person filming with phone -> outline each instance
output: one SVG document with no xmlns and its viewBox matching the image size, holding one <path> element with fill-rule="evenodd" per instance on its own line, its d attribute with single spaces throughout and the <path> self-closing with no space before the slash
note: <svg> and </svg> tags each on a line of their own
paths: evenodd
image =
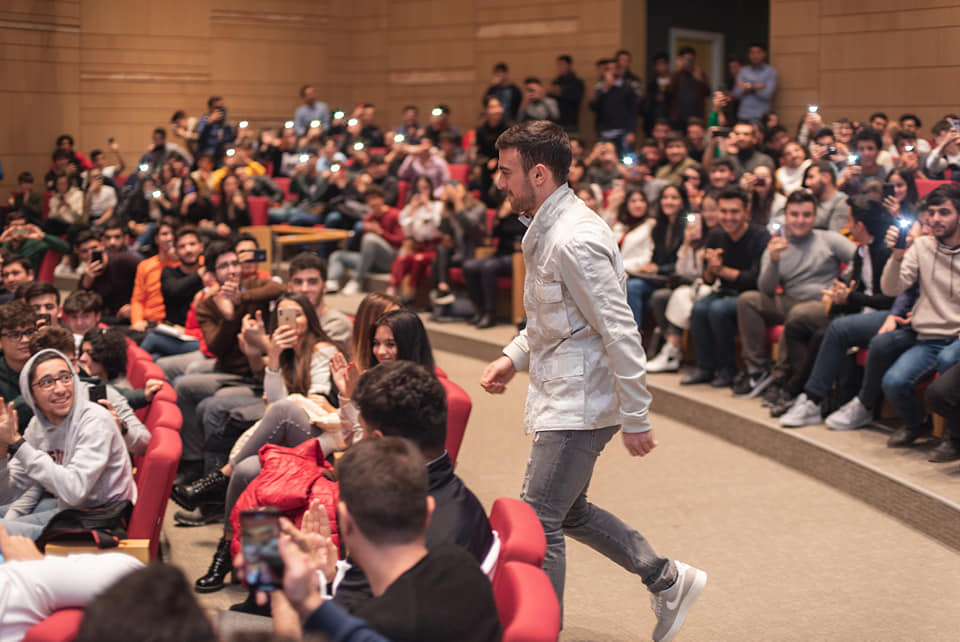
<svg viewBox="0 0 960 642">
<path fill-rule="evenodd" d="M 875 178 L 881 181 L 885 180 L 888 169 L 877 163 L 878 154 L 883 147 L 881 135 L 870 127 L 865 127 L 856 133 L 852 141 L 853 152 L 846 158 L 846 166 L 839 175 L 837 186 L 840 190 L 851 196 L 859 194 L 865 181 L 871 178 Z"/>
<path fill-rule="evenodd" d="M 25 401 L 33 410 L 34 416 L 22 434 L 18 427 L 17 413 L 12 402 L 0 399 L 0 448 L 6 454 L 0 461 L 0 512 L 4 515 L 0 521 L 9 533 L 36 538 L 57 512 L 70 508 L 91 508 L 122 500 L 135 501 L 137 494 L 126 446 L 110 412 L 81 394 L 84 389 L 69 358 L 55 350 L 42 350 L 31 358 L 20 373 L 20 389 Z"/>
<path fill-rule="evenodd" d="M 927 156 L 924 164 L 927 177 L 933 180 L 940 180 L 949 179 L 960 170 L 960 121 L 940 120 L 932 129 L 936 144 L 934 148 Z"/>
</svg>

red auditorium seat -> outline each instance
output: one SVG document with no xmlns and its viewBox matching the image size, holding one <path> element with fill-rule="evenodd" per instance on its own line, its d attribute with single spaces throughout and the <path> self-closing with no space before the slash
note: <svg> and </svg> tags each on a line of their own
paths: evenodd
<svg viewBox="0 0 960 642">
<path fill-rule="evenodd" d="M 49 617 L 30 628 L 23 637 L 23 642 L 71 642 L 76 639 L 84 614 L 84 610 L 80 608 L 71 608 L 57 611 Z"/>
<path fill-rule="evenodd" d="M 405 206 L 407 198 L 409 191 L 410 185 L 408 181 L 400 180 L 402 181 L 398 181 L 398 195 L 396 205 L 397 208 L 402 208 Z"/>
<path fill-rule="evenodd" d="M 784 329 L 784 325 L 777 325 L 775 326 L 771 326 L 767 328 L 766 337 L 767 343 L 777 343 L 782 335 Z"/>
<path fill-rule="evenodd" d="M 148 426 L 151 430 L 152 436 L 145 455 L 137 463 L 137 471 L 135 476 L 138 492 L 138 498 L 131 514 L 128 532 L 128 539 L 149 539 L 149 552 L 151 561 L 157 559 L 158 555 L 161 526 L 181 455 L 182 445 L 179 433 L 169 428 Z M 171 403 L 169 412 L 179 415 L 179 409 Z"/>
<path fill-rule="evenodd" d="M 448 167 L 451 179 L 466 184 L 468 180 L 470 168 L 469 164 L 450 164 Z"/>
<path fill-rule="evenodd" d="M 538 567 L 542 566 L 545 555 L 546 543 L 544 531 L 539 520 L 533 510 L 527 503 L 517 499 L 502 497 L 494 501 L 489 517 L 492 529 L 497 531 L 501 541 L 500 564 L 511 562 L 521 562 Z"/>
<path fill-rule="evenodd" d="M 268 224 L 268 212 L 270 204 L 270 198 L 263 196 L 249 196 L 247 199 L 249 216 L 250 216 L 251 225 L 258 225 L 260 226 Z"/>
<path fill-rule="evenodd" d="M 445 389 L 447 400 L 448 412 L 447 424 L 446 449 L 451 459 L 451 463 L 455 464 L 462 442 L 472 408 L 472 400 L 464 389 L 445 377 L 438 377 Z"/>
<path fill-rule="evenodd" d="M 273 179 L 277 186 L 281 188 L 285 194 L 285 201 L 296 201 L 298 197 L 290 192 L 290 187 L 291 179 L 287 177 L 274 177 Z"/>
<path fill-rule="evenodd" d="M 61 259 L 61 254 L 52 249 L 48 249 L 45 254 L 40 266 L 39 271 L 37 276 L 37 280 L 47 282 L 52 284 L 54 281 L 54 275 L 55 269 Z"/>
<path fill-rule="evenodd" d="M 942 180 L 917 179 L 916 184 L 918 195 L 921 199 L 938 186 L 952 183 L 952 181 Z"/>
<path fill-rule="evenodd" d="M 493 582 L 494 595 L 504 633 L 503 642 L 551 642 L 558 640 L 561 624 L 560 606 L 554 589 L 548 577 L 540 567 L 520 562 L 508 562 L 498 570 Z"/>
</svg>

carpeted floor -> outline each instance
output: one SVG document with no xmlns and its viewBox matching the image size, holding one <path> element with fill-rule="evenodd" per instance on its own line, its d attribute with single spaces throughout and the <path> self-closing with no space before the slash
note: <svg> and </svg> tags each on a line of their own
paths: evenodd
<svg viewBox="0 0 960 642">
<path fill-rule="evenodd" d="M 598 463 L 589 498 L 642 531 L 661 554 L 699 565 L 711 575 L 706 589 L 677 639 L 683 640 L 956 640 L 960 629 L 960 555 L 875 509 L 806 476 L 687 425 L 653 415 L 659 447 L 645 459 L 630 458 L 617 440 L 611 443 Z M 497 496 L 517 496 L 530 444 L 521 427 L 526 378 L 521 374 L 503 397 L 486 396 L 477 383 L 485 362 L 439 351 L 438 364 L 470 393 L 475 403 L 457 471 L 488 508 Z M 642 582 L 584 546 L 569 541 L 564 640 L 648 640 L 655 623 Z M 205 571 L 220 533 L 216 527 L 185 529 L 172 527 L 172 503 L 164 526 L 173 561 L 193 580 Z M 208 608 L 222 608 L 245 597 L 237 586 L 199 599 Z"/>
</svg>

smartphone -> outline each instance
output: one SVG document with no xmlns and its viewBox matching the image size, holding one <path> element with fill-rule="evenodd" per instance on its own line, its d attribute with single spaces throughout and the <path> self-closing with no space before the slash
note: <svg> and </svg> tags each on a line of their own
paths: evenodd
<svg viewBox="0 0 960 642">
<path fill-rule="evenodd" d="M 278 542 L 280 531 L 278 522 L 281 512 L 275 506 L 243 510 L 240 515 L 241 537 L 241 544 L 244 560 L 243 579 L 252 590 L 271 591 L 282 588 L 284 565 L 279 553 Z"/>
<path fill-rule="evenodd" d="M 895 193 L 894 186 L 890 184 L 884 184 L 882 188 L 882 199 L 884 200 L 889 197 L 894 197 Z"/>
<path fill-rule="evenodd" d="M 909 217 L 901 217 L 896 223 L 900 229 L 899 235 L 895 244 L 895 249 L 905 249 L 907 237 L 916 219 Z"/>
<path fill-rule="evenodd" d="M 764 177 L 756 177 L 754 180 L 754 185 L 758 187 L 765 187 L 766 185 L 766 178 Z"/>
<path fill-rule="evenodd" d="M 253 252 L 253 256 L 251 262 L 255 262 L 259 263 L 267 261 L 267 251 L 264 249 L 254 249 Z"/>
<path fill-rule="evenodd" d="M 728 137 L 731 132 L 731 127 L 716 127 L 714 130 L 714 136 L 723 138 Z"/>
<path fill-rule="evenodd" d="M 277 326 L 288 326 L 292 328 L 296 328 L 296 319 L 299 314 L 297 310 L 290 308 L 281 308 L 277 310 L 277 315 L 278 319 Z"/>
<path fill-rule="evenodd" d="M 688 225 L 693 225 L 697 223 L 698 221 L 698 215 L 694 213 L 688 213 L 686 216 L 686 220 Z"/>
<path fill-rule="evenodd" d="M 858 154 L 849 154 L 847 157 L 847 165 L 860 165 L 860 158 Z"/>
<path fill-rule="evenodd" d="M 952 119 L 951 120 L 951 126 L 953 131 L 956 132 L 960 133 L 960 120 Z"/>
<path fill-rule="evenodd" d="M 319 120 L 312 120 L 310 123 L 310 127 L 313 128 L 317 128 L 321 126 L 321 121 Z"/>
<path fill-rule="evenodd" d="M 245 121 L 239 121 L 238 126 L 239 128 L 243 129 L 247 128 L 249 124 L 248 121 L 243 120 Z"/>
<path fill-rule="evenodd" d="M 362 151 L 365 147 L 364 143 L 359 141 L 353 144 L 353 149 L 356 151 Z"/>
<path fill-rule="evenodd" d="M 91 252 L 91 262 L 97 261 L 102 262 L 103 260 L 103 251 L 97 250 Z"/>
<path fill-rule="evenodd" d="M 623 165 L 629 167 L 635 165 L 637 161 L 637 154 L 629 153 L 622 156 L 621 161 Z"/>
<path fill-rule="evenodd" d="M 343 111 L 339 110 L 338 110 L 333 113 L 333 118 L 336 120 L 341 120 L 343 119 L 345 115 Z"/>
<path fill-rule="evenodd" d="M 837 154 L 838 150 L 836 146 L 834 145 L 828 145 L 827 148 L 827 152 L 828 156 L 833 156 Z"/>
<path fill-rule="evenodd" d="M 778 237 L 782 237 L 783 233 L 782 232 L 782 226 L 779 222 L 775 222 L 770 224 L 770 228 L 773 236 Z"/>
<path fill-rule="evenodd" d="M 91 402 L 96 403 L 107 398 L 106 388 L 106 384 L 97 384 L 89 387 L 89 397 Z"/>
<path fill-rule="evenodd" d="M 808 105 L 807 107 L 808 113 L 817 113 L 819 110 L 819 106 L 817 105 Z"/>
<path fill-rule="evenodd" d="M 405 135 L 403 134 L 396 134 L 394 137 L 394 142 L 397 143 L 403 143 L 405 140 Z"/>
<path fill-rule="evenodd" d="M 37 316 L 39 321 L 38 326 L 42 327 L 45 326 L 51 325 L 52 321 L 52 316 L 48 313 L 38 313 Z"/>
</svg>

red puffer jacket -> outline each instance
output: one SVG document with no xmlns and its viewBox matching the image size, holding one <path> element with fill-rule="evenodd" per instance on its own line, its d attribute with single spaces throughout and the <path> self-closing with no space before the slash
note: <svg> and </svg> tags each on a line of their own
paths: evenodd
<svg viewBox="0 0 960 642">
<path fill-rule="evenodd" d="M 259 507 L 275 506 L 299 528 L 304 514 L 312 498 L 319 498 L 327 510 L 334 543 L 339 548 L 336 510 L 339 499 L 338 483 L 327 479 L 322 473 L 333 469 L 324 458 L 317 439 L 310 439 L 293 448 L 266 443 L 258 452 L 262 466 L 261 473 L 248 485 L 239 498 L 230 516 L 233 533 L 231 551 L 235 557 L 240 551 L 240 515 L 243 510 Z"/>
</svg>

